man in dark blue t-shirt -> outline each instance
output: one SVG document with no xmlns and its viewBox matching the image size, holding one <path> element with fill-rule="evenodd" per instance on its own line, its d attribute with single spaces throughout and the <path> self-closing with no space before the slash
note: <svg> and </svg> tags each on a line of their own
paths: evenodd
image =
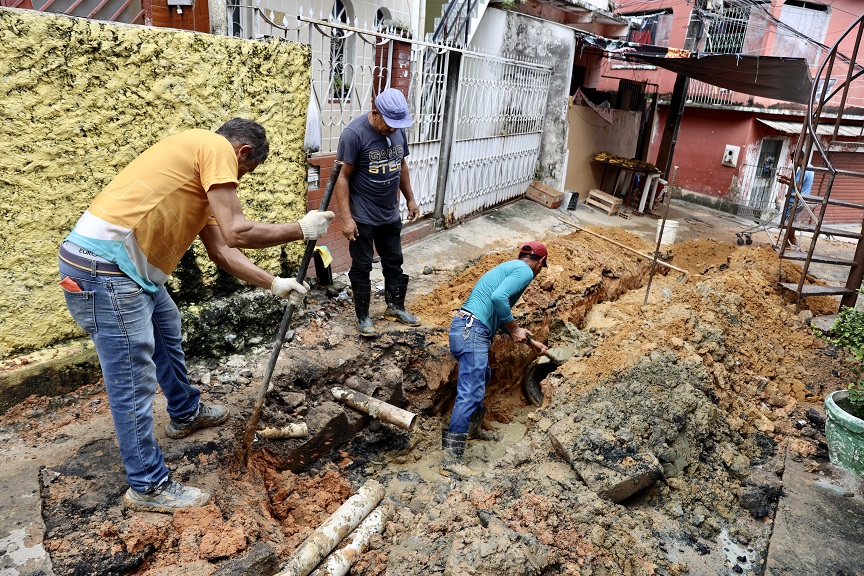
<svg viewBox="0 0 864 576">
<path fill-rule="evenodd" d="M 399 191 L 405 196 L 410 221 L 416 221 L 420 215 L 411 186 L 406 157 L 409 153 L 404 129 L 411 126 L 412 121 L 404 95 L 392 87 L 383 91 L 374 99 L 371 111 L 353 120 L 341 134 L 336 158 L 344 163 L 335 186 L 335 192 L 341 214 L 343 235 L 348 239 L 352 264 L 348 275 L 351 283 L 360 336 L 371 337 L 378 336 L 369 314 L 371 291 L 370 273 L 375 249 L 380 257 L 385 284 L 386 315 L 412 326 L 420 325 L 419 319 L 405 310 L 404 304 L 409 278 L 402 270 L 403 258 L 401 246 L 402 219 L 399 209 Z"/>
</svg>

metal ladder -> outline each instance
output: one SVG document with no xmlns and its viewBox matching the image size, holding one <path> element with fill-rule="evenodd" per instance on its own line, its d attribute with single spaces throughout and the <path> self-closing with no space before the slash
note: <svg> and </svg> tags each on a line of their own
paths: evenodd
<svg viewBox="0 0 864 576">
<path fill-rule="evenodd" d="M 860 178 L 860 187 L 864 190 L 864 172 L 839 169 L 832 163 L 831 152 L 852 145 L 864 150 L 864 140 L 859 133 L 858 140 L 850 140 L 850 136 L 841 136 L 840 129 L 851 89 L 863 89 L 864 61 L 860 50 L 864 33 L 864 15 L 861 15 L 836 42 L 821 65 L 812 88 L 806 121 L 803 125 L 792 166 L 797 166 L 801 153 L 808 159 L 815 148 L 814 159 L 819 158 L 821 165 L 805 167 L 814 172 L 816 177 L 821 173 L 824 186 L 824 195 L 802 195 L 800 190 L 804 169 L 793 184 L 795 198 L 788 222 L 781 222 L 778 252 L 781 259 L 780 276 L 782 280 L 782 259 L 803 262 L 801 276 L 798 282 L 777 282 L 780 286 L 796 294 L 796 309 L 800 309 L 803 298 L 814 296 L 841 295 L 840 309 L 854 306 L 864 277 L 864 236 L 862 232 L 822 226 L 829 206 L 843 207 L 861 210 L 864 230 L 864 204 L 830 198 L 837 176 Z M 819 263 L 850 268 L 845 284 L 841 286 L 824 286 L 807 283 L 810 263 Z M 824 235 L 858 239 L 854 260 L 836 258 L 816 252 L 817 240 Z M 812 233 L 806 254 L 790 252 L 788 239 L 792 229 Z M 797 207 L 802 201 L 812 220 L 813 224 L 796 224 L 793 219 Z M 855 41 L 850 59 L 839 52 L 839 45 L 854 35 Z M 826 104 L 840 96 L 835 118 L 826 111 Z M 843 76 L 842 80 L 832 87 L 829 79 L 839 71 Z M 842 66 L 848 67 L 844 74 Z"/>
</svg>

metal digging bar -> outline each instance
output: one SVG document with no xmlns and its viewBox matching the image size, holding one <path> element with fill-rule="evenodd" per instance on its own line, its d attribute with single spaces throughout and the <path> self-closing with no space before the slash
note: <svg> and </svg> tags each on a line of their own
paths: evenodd
<svg viewBox="0 0 864 576">
<path fill-rule="evenodd" d="M 666 187 L 664 202 L 665 207 L 654 253 L 643 305 L 647 304 L 653 278 L 655 274 L 656 267 L 660 254 L 660 249 L 663 237 L 663 234 L 668 215 L 669 206 L 671 202 L 672 191 L 677 177 L 678 166 L 674 166 L 672 177 L 667 188 Z"/>
<path fill-rule="evenodd" d="M 265 374 L 264 380 L 260 389 L 248 424 L 242 440 L 242 445 L 244 466 L 248 466 L 249 454 L 266 395 L 275 366 L 285 340 L 286 333 L 294 312 L 294 306 L 290 303 L 286 308 Z M 320 210 L 324 211 L 328 208 L 334 189 L 337 180 L 343 164 L 341 161 L 335 161 L 321 203 Z M 314 253 L 317 240 L 308 240 L 306 244 L 305 252 L 300 265 L 296 280 L 301 284 L 305 279 L 306 273 Z"/>
</svg>

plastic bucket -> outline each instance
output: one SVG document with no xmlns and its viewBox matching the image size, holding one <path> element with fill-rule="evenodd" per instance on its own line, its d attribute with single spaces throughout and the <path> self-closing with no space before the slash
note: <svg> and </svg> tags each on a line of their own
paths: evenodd
<svg viewBox="0 0 864 576">
<path fill-rule="evenodd" d="M 664 227 L 663 221 L 661 220 L 657 222 L 657 230 L 655 238 L 655 242 L 660 239 L 661 227 L 663 228 L 663 236 L 660 244 L 665 245 L 674 244 L 678 226 L 678 221 L 672 220 L 666 220 Z"/>
</svg>

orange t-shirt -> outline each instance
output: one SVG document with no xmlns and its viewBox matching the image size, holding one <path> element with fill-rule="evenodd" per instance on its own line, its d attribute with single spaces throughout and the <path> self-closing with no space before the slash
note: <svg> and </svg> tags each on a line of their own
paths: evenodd
<svg viewBox="0 0 864 576">
<path fill-rule="evenodd" d="M 232 145 L 225 137 L 207 130 L 193 129 L 169 136 L 146 150 L 118 174 L 93 201 L 67 239 L 99 256 L 117 264 L 123 272 L 133 278 L 150 294 L 165 282 L 195 238 L 212 217 L 207 194 L 212 186 L 222 184 L 238 184 L 238 160 Z"/>
</svg>

